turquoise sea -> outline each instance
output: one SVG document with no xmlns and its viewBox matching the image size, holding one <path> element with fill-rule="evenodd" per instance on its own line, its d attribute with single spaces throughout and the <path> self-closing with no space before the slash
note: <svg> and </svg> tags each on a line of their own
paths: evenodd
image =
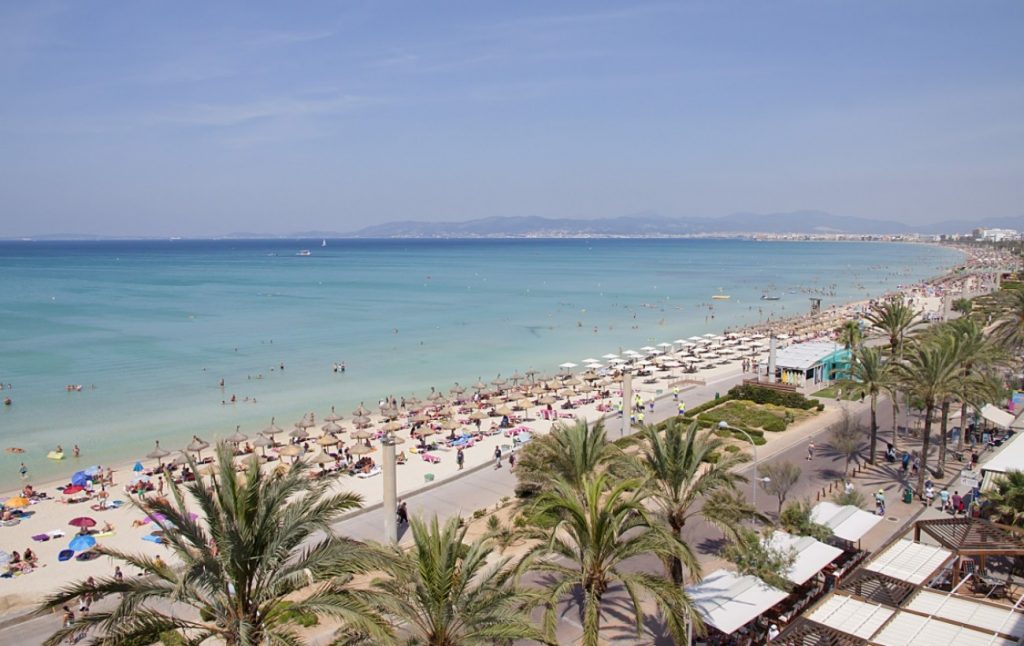
<svg viewBox="0 0 1024 646">
<path fill-rule="evenodd" d="M 424 396 L 432 385 L 442 390 L 532 368 L 553 373 L 559 363 L 760 321 L 766 317 L 807 312 L 809 295 L 822 296 L 825 305 L 869 297 L 940 273 L 962 259 L 954 250 L 911 244 L 713 240 L 329 240 L 215 241 L 0 242 L 0 380 L 14 405 L 0 409 L 0 447 L 23 446 L 25 455 L 0 454 L 0 487 L 16 485 L 18 463 L 24 459 L 35 482 L 72 472 L 74 460 L 56 463 L 44 457 L 55 445 L 80 445 L 83 455 L 77 466 L 132 460 L 151 449 L 156 438 L 168 449 L 182 448 L 194 433 L 210 440 L 231 434 L 237 424 L 251 437 L 274 416 L 285 429 L 311 409 L 321 418 L 334 404 L 345 417 L 361 400 L 372 406 L 385 394 Z M 765 289 L 782 296 L 780 301 L 760 301 Z M 333 373 L 331 364 L 344 361 L 346 373 Z M 727 302 L 710 300 L 719 291 L 732 296 Z M 66 392 L 67 384 L 83 384 L 82 392 Z M 234 393 L 239 403 L 221 404 Z"/>
</svg>

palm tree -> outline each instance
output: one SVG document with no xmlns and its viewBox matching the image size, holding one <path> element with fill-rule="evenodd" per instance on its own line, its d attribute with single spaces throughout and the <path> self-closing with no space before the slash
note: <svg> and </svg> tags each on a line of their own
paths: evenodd
<svg viewBox="0 0 1024 646">
<path fill-rule="evenodd" d="M 960 361 L 962 365 L 962 381 L 956 395 L 961 404 L 960 430 L 957 447 L 958 452 L 962 451 L 967 425 L 968 410 L 974 402 L 971 397 L 977 395 L 994 395 L 991 391 L 992 383 L 972 393 L 971 385 L 977 385 L 979 380 L 971 377 L 978 377 L 984 382 L 986 376 L 990 375 L 993 368 L 1006 366 L 1006 356 L 1001 347 L 992 342 L 981 325 L 973 319 L 961 318 L 942 326 L 959 339 Z"/>
<path fill-rule="evenodd" d="M 844 322 L 837 331 L 839 341 L 844 345 L 845 349 L 851 352 L 851 364 L 856 363 L 858 350 L 863 340 L 863 335 L 861 326 L 859 321 L 853 319 L 849 319 Z"/>
<path fill-rule="evenodd" d="M 72 627 L 59 630 L 45 642 L 56 646 L 71 634 L 88 633 L 95 635 L 95 643 L 114 645 L 157 642 L 161 633 L 175 630 L 191 644 L 213 639 L 230 646 L 297 643 L 288 621 L 296 613 L 311 613 L 345 620 L 377 638 L 385 636 L 387 626 L 373 610 L 343 594 L 342 587 L 352 575 L 366 571 L 376 563 L 371 551 L 362 544 L 332 535 L 331 526 L 342 514 L 360 507 L 360 496 L 349 493 L 330 494 L 328 481 L 311 482 L 301 461 L 268 475 L 253 458 L 239 475 L 233 467 L 233 448 L 223 443 L 217 445 L 218 475 L 209 483 L 201 477 L 183 487 L 171 483 L 171 499 L 157 498 L 132 500 L 163 531 L 167 546 L 180 565 L 171 566 L 147 556 L 130 554 L 101 545 L 95 551 L 142 571 L 145 576 L 118 581 L 112 578 L 100 579 L 92 590 L 83 583 L 69 585 L 47 598 L 38 612 L 53 610 L 88 592 L 96 599 L 121 596 L 114 609 L 85 615 Z M 312 594 L 284 605 L 285 597 L 310 585 Z M 186 509 L 186 495 L 196 502 L 200 514 L 197 518 Z"/>
<path fill-rule="evenodd" d="M 400 636 L 391 635 L 386 639 L 369 639 L 364 635 L 342 639 L 340 643 L 417 644 L 431 646 L 488 645 L 522 639 L 551 643 L 531 621 L 529 611 L 541 598 L 535 593 L 523 590 L 515 584 L 509 557 L 487 564 L 494 545 L 488 538 L 481 538 L 470 544 L 465 543 L 466 528 L 457 517 L 452 517 L 442 527 L 435 516 L 429 524 L 414 518 L 409 521 L 414 545 L 407 551 L 397 546 L 384 547 L 385 564 L 382 575 L 371 582 L 368 590 L 352 593 L 367 605 L 375 608 L 398 624 Z"/>
<path fill-rule="evenodd" d="M 901 298 L 891 299 L 875 306 L 865 317 L 872 328 L 882 333 L 888 337 L 889 343 L 890 357 L 897 362 L 901 359 L 904 341 L 912 328 L 919 323 L 918 316 L 906 302 Z M 897 417 L 899 408 L 897 393 L 893 392 L 892 399 L 893 432 L 892 441 L 894 448 L 898 446 Z"/>
<path fill-rule="evenodd" d="M 611 585 L 618 583 L 624 588 L 633 607 L 635 624 L 639 636 L 645 616 L 639 596 L 642 591 L 650 594 L 663 614 L 676 643 L 684 643 L 687 621 L 701 630 L 700 620 L 682 587 L 658 575 L 622 568 L 623 562 L 636 556 L 653 554 L 665 560 L 676 556 L 692 576 L 699 576 L 700 566 L 693 552 L 652 518 L 643 503 L 644 494 L 639 480 L 626 480 L 612 484 L 608 474 L 584 477 L 578 488 L 560 480 L 541 495 L 536 512 L 559 520 L 549 529 L 537 531 L 537 536 L 542 539 L 519 564 L 520 570 L 548 574 L 544 582 L 549 594 L 544 620 L 548 633 L 552 634 L 557 618 L 557 604 L 582 592 L 583 638 L 584 646 L 597 646 L 599 638 L 603 600 Z"/>
<path fill-rule="evenodd" d="M 992 330 L 993 335 L 1008 351 L 1020 352 L 1024 345 L 1024 290 L 1013 290 L 1009 305 L 1006 311 L 997 321 Z"/>
<path fill-rule="evenodd" d="M 878 427 L 877 420 L 877 404 L 878 396 L 883 392 L 887 392 L 894 397 L 895 390 L 889 363 L 885 360 L 880 350 L 876 347 L 863 347 L 856 359 L 851 366 L 851 378 L 858 383 L 855 388 L 870 398 L 870 435 L 869 462 L 873 465 L 876 459 Z"/>
<path fill-rule="evenodd" d="M 705 519 L 720 526 L 731 525 L 731 518 L 724 517 L 715 506 L 706 504 L 696 508 L 695 502 L 720 490 L 734 490 L 737 482 L 745 482 L 746 478 L 734 472 L 735 467 L 750 460 L 746 453 L 729 453 L 722 451 L 725 442 L 708 431 L 698 432 L 697 422 L 687 424 L 678 417 L 668 421 L 663 433 L 653 426 L 645 425 L 639 435 L 644 446 L 635 457 L 638 467 L 645 476 L 641 489 L 645 498 L 654 504 L 659 518 L 677 539 L 682 540 L 681 535 L 686 522 L 695 515 L 703 515 Z M 673 582 L 678 585 L 683 584 L 683 564 L 681 558 L 671 557 L 669 567 Z M 718 454 L 718 461 L 712 461 L 711 456 Z"/>
<path fill-rule="evenodd" d="M 1024 526 L 1024 471 L 1010 471 L 995 479 L 995 489 L 988 492 L 990 507 L 995 515 L 998 522 L 1019 527 Z"/>
<path fill-rule="evenodd" d="M 590 425 L 586 420 L 579 420 L 572 424 L 556 424 L 548 435 L 535 439 L 523 447 L 517 460 L 516 474 L 518 479 L 517 493 L 536 493 L 542 491 L 554 480 L 560 479 L 572 484 L 579 484 L 584 477 L 602 468 L 613 468 L 626 463 L 622 450 L 615 444 L 609 441 L 602 420 Z"/>
<path fill-rule="evenodd" d="M 944 341 L 940 339 L 917 342 L 910 349 L 903 361 L 895 365 L 896 378 L 905 392 L 911 397 L 920 401 L 925 414 L 925 421 L 922 444 L 921 467 L 918 474 L 917 492 L 919 496 L 923 496 L 925 473 L 928 469 L 928 456 L 933 415 L 937 406 L 954 391 L 959 374 L 958 352 L 955 337 Z"/>
</svg>

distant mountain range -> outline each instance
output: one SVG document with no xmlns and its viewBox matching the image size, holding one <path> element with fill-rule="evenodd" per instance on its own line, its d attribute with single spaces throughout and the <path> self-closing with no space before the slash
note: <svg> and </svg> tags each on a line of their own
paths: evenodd
<svg viewBox="0 0 1024 646">
<path fill-rule="evenodd" d="M 808 210 L 776 213 L 736 213 L 719 217 L 671 217 L 649 212 L 604 219 L 549 218 L 533 216 L 515 217 L 493 217 L 451 222 L 395 221 L 347 232 L 320 230 L 299 231 L 282 234 L 250 232 L 236 232 L 216 238 L 243 239 L 398 238 L 517 237 L 599 236 L 639 237 L 644 236 L 699 236 L 761 234 L 861 235 L 962 234 L 977 228 L 1003 228 L 1024 231 L 1024 216 L 985 218 L 973 221 L 953 220 L 927 225 L 908 225 L 901 222 L 835 215 L 826 212 Z M 113 239 L 109 236 L 85 234 L 46 234 L 27 237 L 38 240 L 88 240 Z M 146 238 L 165 238 L 165 236 L 140 236 Z M 139 236 L 122 236 L 136 240 Z"/>
<path fill-rule="evenodd" d="M 382 238 L 395 237 L 481 237 L 570 235 L 625 236 L 744 234 L 844 234 L 863 235 L 940 234 L 967 233 L 976 228 L 999 228 L 1024 229 L 1024 216 L 1004 218 L 989 218 L 977 221 L 948 221 L 929 225 L 913 226 L 898 222 L 835 215 L 820 211 L 796 211 L 769 214 L 739 213 L 713 218 L 686 217 L 675 218 L 649 213 L 603 219 L 582 219 L 531 217 L 491 217 L 458 222 L 397 221 L 368 227 L 344 235 L 348 237 Z"/>
</svg>

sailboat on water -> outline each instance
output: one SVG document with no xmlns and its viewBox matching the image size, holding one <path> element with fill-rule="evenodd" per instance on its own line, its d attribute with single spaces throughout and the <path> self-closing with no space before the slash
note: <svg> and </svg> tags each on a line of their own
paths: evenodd
<svg viewBox="0 0 1024 646">
<path fill-rule="evenodd" d="M 326 247 L 327 245 L 326 239 L 323 239 L 322 242 L 321 247 Z"/>
</svg>

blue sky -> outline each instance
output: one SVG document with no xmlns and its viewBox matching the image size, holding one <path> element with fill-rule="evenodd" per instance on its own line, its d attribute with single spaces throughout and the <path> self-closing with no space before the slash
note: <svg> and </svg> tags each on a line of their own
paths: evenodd
<svg viewBox="0 0 1024 646">
<path fill-rule="evenodd" d="M 114 235 L 215 235 L 241 231 L 282 233 L 314 229 L 344 231 L 395 219 L 458 220 L 488 216 L 614 217 L 648 210 L 675 217 L 809 209 L 913 223 L 1024 214 L 1024 2 L 776 0 L 771 2 L 304 2 L 2 2 L 0 9 L 0 236 L 66 232 Z"/>
</svg>

